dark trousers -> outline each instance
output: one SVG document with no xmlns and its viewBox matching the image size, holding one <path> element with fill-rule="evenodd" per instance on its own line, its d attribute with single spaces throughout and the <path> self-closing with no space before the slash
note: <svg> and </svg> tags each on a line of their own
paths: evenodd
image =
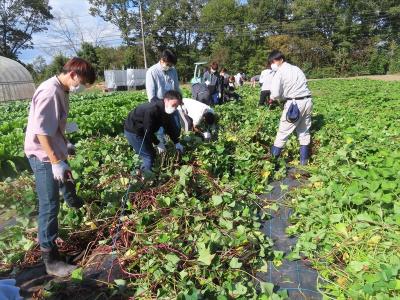
<svg viewBox="0 0 400 300">
<path fill-rule="evenodd" d="M 226 93 L 225 91 L 224 98 L 224 102 L 227 102 L 232 100 L 236 100 L 236 101 L 240 100 L 240 95 L 235 92 L 231 91 L 227 91 Z"/>
<path fill-rule="evenodd" d="M 209 93 L 209 105 L 215 105 L 220 104 L 219 94 L 218 91 L 217 86 L 213 85 L 209 85 L 208 87 Z"/>
<path fill-rule="evenodd" d="M 144 138 L 134 133 L 128 132 L 130 131 L 125 130 L 124 133 L 129 143 L 142 160 L 142 165 L 141 167 L 142 171 L 151 171 L 153 166 L 156 154 L 156 152 L 153 146 L 148 137 L 144 140 Z"/>
<path fill-rule="evenodd" d="M 260 105 L 264 105 L 268 104 L 268 100 L 269 100 L 271 94 L 270 90 L 264 90 L 260 92 L 259 106 Z"/>
<path fill-rule="evenodd" d="M 211 95 L 212 103 L 214 105 L 220 104 L 219 100 L 218 93 L 215 93 Z"/>
</svg>

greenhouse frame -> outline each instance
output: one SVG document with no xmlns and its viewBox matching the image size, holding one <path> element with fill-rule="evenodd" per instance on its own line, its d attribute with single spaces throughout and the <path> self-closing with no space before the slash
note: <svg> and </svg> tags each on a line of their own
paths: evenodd
<svg viewBox="0 0 400 300">
<path fill-rule="evenodd" d="M 11 59 L 1 56 L 0 57 L 0 103 L 16 100 L 31 99 L 34 93 L 35 89 L 35 85 L 32 77 L 28 70 L 21 64 Z"/>
</svg>

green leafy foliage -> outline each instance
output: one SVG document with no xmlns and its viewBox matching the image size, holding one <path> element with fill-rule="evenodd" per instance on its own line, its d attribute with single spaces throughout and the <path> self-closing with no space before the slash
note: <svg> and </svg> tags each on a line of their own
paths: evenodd
<svg viewBox="0 0 400 300">
<path fill-rule="evenodd" d="M 281 110 L 256 109 L 258 90 L 244 87 L 241 91 L 243 102 L 231 102 L 215 108 L 220 117 L 219 139 L 203 144 L 192 133 L 181 138 L 186 150 L 178 165 L 173 154 L 173 145 L 168 145 L 170 154 L 163 160 L 157 160 L 156 186 L 148 186 L 129 173 L 140 164 L 138 157 L 129 147 L 121 132 L 121 125 L 131 101 L 132 106 L 146 99 L 141 93 L 121 93 L 101 98 L 75 98 L 70 105 L 76 120 L 82 117 L 92 124 L 74 136 L 78 152 L 70 161 L 77 182 L 78 192 L 85 200 L 86 206 L 78 211 L 73 211 L 62 205 L 60 215 L 61 238 L 68 239 L 75 231 L 88 230 L 104 233 L 93 247 L 111 245 L 116 222 L 109 223 L 120 210 L 122 197 L 129 181 L 132 185 L 121 232 L 116 253 L 128 274 L 137 274 L 136 278 L 115 282 L 116 292 L 140 298 L 215 299 L 276 299 L 288 297 L 284 293 L 274 294 L 272 284 L 257 281 L 257 272 L 267 272 L 267 260 L 272 258 L 277 265 L 285 258 L 282 252 L 271 250 L 272 243 L 260 230 L 261 222 L 267 217 L 259 207 L 256 193 L 270 191 L 269 183 L 284 176 L 284 168 L 276 172 L 268 153 L 274 139 Z M 297 259 L 302 255 L 307 256 L 327 282 L 322 288 L 326 295 L 338 299 L 387 299 L 399 296 L 400 287 L 399 229 L 400 225 L 399 178 L 400 172 L 398 143 L 399 139 L 398 115 L 400 90 L 397 84 L 362 80 L 326 80 L 310 82 L 315 104 L 313 116 L 313 158 L 308 170 L 311 174 L 307 188 L 289 192 L 294 211 L 288 233 L 299 235 L 299 241 L 289 258 Z M 26 250 L 33 246 L 33 237 L 25 230 L 35 225 L 32 219 L 36 212 L 32 176 L 25 172 L 15 179 L 0 182 L 0 206 L 16 210 L 20 216 L 15 227 L 0 234 L 1 262 L 5 267 L 20 263 Z M 283 159 L 293 165 L 298 165 L 298 142 L 292 136 L 282 154 Z M 113 112 L 115 119 L 101 116 L 101 111 Z M 83 104 L 89 100 L 98 110 L 92 110 Z M 104 117 L 104 124 L 95 122 Z M 113 123 L 116 129 L 106 122 Z"/>
<path fill-rule="evenodd" d="M 71 233 L 89 228 L 93 230 L 120 212 L 121 199 L 130 181 L 132 185 L 124 219 L 124 228 L 128 228 L 129 246 L 118 249 L 118 255 L 126 267 L 127 272 L 140 274 L 139 279 L 127 281 L 122 290 L 120 281 L 115 283 L 121 292 L 131 295 L 140 294 L 144 297 L 186 297 L 195 295 L 208 298 L 224 297 L 229 298 L 258 299 L 257 284 L 253 278 L 266 264 L 266 257 L 270 254 L 271 241 L 260 232 L 261 220 L 267 215 L 261 214 L 256 202 L 257 198 L 252 192 L 266 184 L 268 176 L 260 180 L 265 165 L 268 170 L 271 166 L 259 163 L 248 164 L 254 156 L 258 161 L 265 155 L 260 137 L 269 138 L 258 130 L 246 138 L 246 144 L 242 146 L 238 141 L 230 141 L 228 145 L 218 141 L 202 145 L 194 135 L 185 136 L 182 141 L 186 149 L 181 165 L 177 166 L 170 156 L 163 165 L 157 162 L 160 173 L 158 180 L 163 192 L 145 186 L 129 173 L 140 164 L 138 157 L 130 148 L 122 134 L 122 122 L 133 105 L 146 100 L 142 93 L 120 93 L 102 97 L 88 95 L 73 98 L 71 102 L 71 120 L 78 122 L 81 131 L 71 137 L 76 144 L 77 154 L 69 160 L 80 196 L 85 199 L 86 206 L 77 212 L 62 204 L 59 218 L 61 239 L 68 240 Z M 32 193 L 33 184 L 31 175 L 25 173 L 18 178 L 9 181 L 2 186 L 3 190 L 11 190 L 11 185 L 20 185 L 19 189 L 0 198 L 5 208 L 9 202 L 21 202 L 14 208 L 28 221 L 37 211 L 34 197 L 30 197 L 30 212 L 25 212 L 24 208 L 28 202 L 24 201 L 25 196 Z M 244 137 L 251 126 L 249 121 L 246 127 L 240 129 L 238 119 L 227 118 L 221 121 L 221 135 L 232 135 L 234 131 Z M 11 239 L 8 243 L 13 244 L 9 254 L 7 249 L 2 258 L 4 266 L 21 262 L 25 248 Z M 114 225 L 110 224 L 110 230 L 105 230 L 103 238 L 96 246 L 111 245 Z M 234 103 L 218 108 L 222 116 L 234 111 Z M 248 169 L 255 177 L 237 190 L 245 178 Z M 258 150 L 252 157 L 245 157 L 245 146 Z M 243 103 L 235 103 L 244 109 L 253 110 L 252 97 L 248 99 L 249 108 Z M 73 275 L 75 281 L 83 280 L 80 271 Z M 261 110 L 252 120 L 270 112 Z M 215 158 L 215 165 L 204 164 L 210 158 Z M 225 153 L 229 155 L 229 160 L 222 160 Z M 23 226 L 19 235 L 24 235 Z M 247 118 L 243 112 L 241 119 Z M 215 156 L 210 156 L 216 148 Z M 155 196 L 146 196 L 150 192 Z"/>
<path fill-rule="evenodd" d="M 398 84 L 366 80 L 341 81 L 327 80 L 321 83 L 312 81 L 311 88 L 320 90 L 315 99 L 315 112 L 319 119 L 319 125 L 314 118 L 315 130 L 314 138 L 320 143 L 318 155 L 314 156 L 315 169 L 311 169 L 313 175 L 310 179 L 309 187 L 296 194 L 293 205 L 296 212 L 293 216 L 291 233 L 301 233 L 295 252 L 302 252 L 313 259 L 323 275 L 333 282 L 325 287 L 328 294 L 337 299 L 351 298 L 356 299 L 385 299 L 399 294 L 395 284 L 400 275 L 399 270 L 400 221 L 398 212 L 400 189 L 399 183 L 400 165 L 400 153 L 398 148 L 400 132 L 398 111 L 400 107 L 398 97 L 400 90 Z"/>
<path fill-rule="evenodd" d="M 139 103 L 144 101 L 143 93 L 124 93 L 112 94 L 94 94 L 76 95 L 71 97 L 71 107 L 69 117 L 69 122 L 77 122 L 80 129 L 77 133 L 70 134 L 68 137 L 72 142 L 76 142 L 81 139 L 104 135 L 116 136 L 123 131 L 123 121 L 129 111 Z M 13 175 L 17 172 L 29 168 L 24 157 L 23 147 L 24 137 L 24 128 L 26 127 L 28 112 L 28 102 L 18 102 L 0 106 L 0 179 Z"/>
</svg>

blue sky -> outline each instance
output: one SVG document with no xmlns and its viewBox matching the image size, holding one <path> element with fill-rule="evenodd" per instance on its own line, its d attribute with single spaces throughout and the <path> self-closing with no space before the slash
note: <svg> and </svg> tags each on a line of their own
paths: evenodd
<svg viewBox="0 0 400 300">
<path fill-rule="evenodd" d="M 95 42 L 102 45 L 114 46 L 122 44 L 119 35 L 119 31 L 116 27 L 109 23 L 105 22 L 99 17 L 94 17 L 89 14 L 89 3 L 85 0 L 50 0 L 49 5 L 53 8 L 52 13 L 58 20 L 51 21 L 48 30 L 34 35 L 33 37 L 34 49 L 23 50 L 18 58 L 25 63 L 30 63 L 39 55 L 43 57 L 50 62 L 53 55 L 60 52 L 68 56 L 74 55 L 74 52 L 65 40 L 57 32 L 56 27 L 60 27 L 60 24 L 76 35 L 73 39 L 79 45 L 81 38 L 85 41 L 94 43 Z M 73 16 L 75 24 L 69 19 Z"/>
</svg>

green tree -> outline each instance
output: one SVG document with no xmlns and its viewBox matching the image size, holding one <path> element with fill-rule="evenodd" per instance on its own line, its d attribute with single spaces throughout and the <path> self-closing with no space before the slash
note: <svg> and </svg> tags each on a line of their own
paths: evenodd
<svg viewBox="0 0 400 300">
<path fill-rule="evenodd" d="M 39 73 L 43 73 L 45 70 L 47 66 L 46 60 L 41 56 L 39 54 L 32 62 L 32 66 L 35 72 Z"/>
<path fill-rule="evenodd" d="M 231 74 L 243 70 L 250 75 L 259 74 L 264 67 L 269 51 L 277 48 L 282 50 L 290 61 L 304 69 L 307 74 L 329 76 L 373 73 L 397 70 L 398 50 L 400 43 L 400 4 L 398 0 L 383 0 L 379 1 L 365 0 L 245 0 L 142 0 L 147 58 L 149 66 L 159 60 L 159 53 L 166 48 L 171 48 L 178 56 L 177 68 L 181 80 L 190 80 L 193 72 L 193 62 L 201 60 L 216 61 L 222 66 L 227 67 Z M 90 0 L 92 13 L 118 26 L 122 33 L 125 43 L 133 48 L 119 47 L 108 52 L 97 50 L 100 65 L 110 67 L 120 67 L 128 65 L 142 66 L 143 54 L 139 43 L 140 23 L 138 1 L 106 0 Z M 382 54 L 390 61 L 389 65 L 379 61 Z"/>
<path fill-rule="evenodd" d="M 0 55 L 15 59 L 17 58 L 21 50 L 27 49 L 33 47 L 32 38 L 32 34 L 47 30 L 48 21 L 53 18 L 51 12 L 51 8 L 46 0 L 2 0 L 0 3 Z"/>
<path fill-rule="evenodd" d="M 89 0 L 90 5 L 90 13 L 94 16 L 99 16 L 106 21 L 111 23 L 115 25 L 120 31 L 125 44 L 129 46 L 134 45 L 139 36 L 140 32 L 139 2 L 135 0 Z M 142 0 L 142 5 L 146 6 L 146 1 Z"/>
<path fill-rule="evenodd" d="M 245 17 L 247 7 L 234 0 L 210 0 L 201 12 L 201 27 L 200 34 L 203 40 L 202 43 L 208 48 L 204 51 L 209 55 L 210 60 L 215 60 L 226 67 L 231 73 L 246 69 L 247 60 L 254 55 L 257 47 L 257 43 L 254 37 L 252 29 L 245 25 Z M 224 58 L 219 62 L 218 58 Z"/>
<path fill-rule="evenodd" d="M 115 48 L 111 47 L 96 47 L 95 49 L 98 60 L 97 67 L 98 74 L 102 77 L 104 74 L 104 70 L 111 69 L 118 69 L 132 67 L 143 67 L 143 59 L 142 50 L 140 46 L 133 46 L 129 47 L 125 46 Z"/>
<path fill-rule="evenodd" d="M 125 48 L 124 55 L 123 64 L 125 68 L 132 68 L 136 66 L 137 66 L 137 51 L 136 47 L 132 46 L 128 47 Z"/>
<path fill-rule="evenodd" d="M 62 54 L 55 55 L 52 61 L 48 66 L 45 71 L 43 77 L 48 78 L 49 78 L 58 74 L 62 72 L 63 67 L 68 60 L 68 58 Z"/>
<path fill-rule="evenodd" d="M 388 72 L 392 74 L 395 73 L 399 73 L 400 71 L 400 45 L 399 45 L 394 42 L 392 42 L 389 48 L 389 52 L 390 60 L 388 68 Z"/>
<path fill-rule="evenodd" d="M 202 53 L 200 44 L 201 40 L 198 33 L 199 19 L 199 13 L 206 2 L 205 0 L 152 0 L 146 8 L 144 12 L 144 29 L 146 33 L 146 43 L 148 51 L 148 61 L 150 65 L 158 61 L 160 52 L 167 48 L 173 49 L 178 58 L 178 62 L 177 67 L 179 76 L 181 80 L 189 80 L 193 73 L 193 63 L 199 60 Z"/>
<path fill-rule="evenodd" d="M 92 64 L 92 66 L 96 68 L 97 69 L 99 62 L 98 55 L 97 57 L 96 49 L 91 43 L 85 42 L 83 44 L 82 42 L 81 48 L 78 52 L 77 55 Z"/>
</svg>

